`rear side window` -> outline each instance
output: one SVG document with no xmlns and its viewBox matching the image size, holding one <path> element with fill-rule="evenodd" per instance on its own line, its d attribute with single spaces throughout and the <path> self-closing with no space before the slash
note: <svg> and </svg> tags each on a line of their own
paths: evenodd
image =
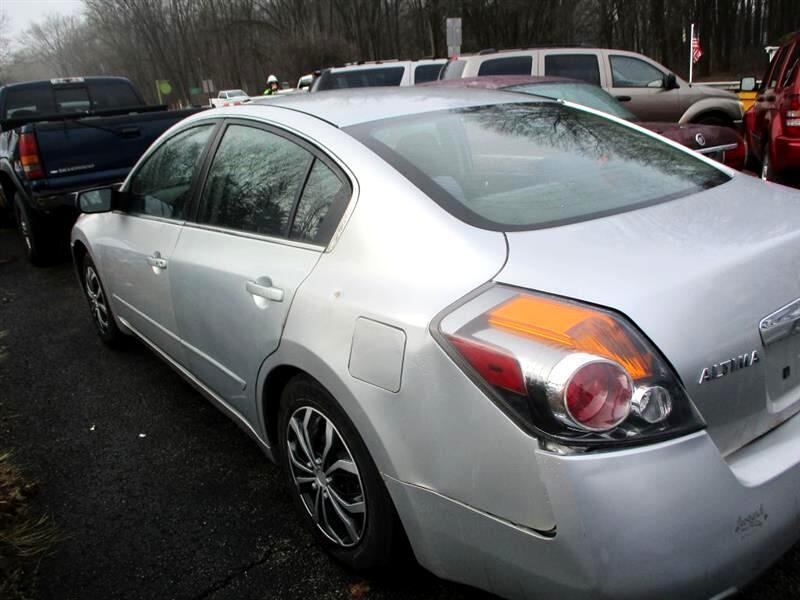
<svg viewBox="0 0 800 600">
<path fill-rule="evenodd" d="M 508 57 L 484 60 L 479 67 L 478 76 L 505 75 L 530 75 L 532 72 L 532 56 L 516 56 L 514 57 Z"/>
<path fill-rule="evenodd" d="M 788 87 L 793 86 L 795 82 L 798 82 L 798 73 L 800 73 L 800 43 L 796 43 L 792 52 L 788 58 L 786 65 L 786 68 L 781 87 Z"/>
<path fill-rule="evenodd" d="M 582 80 L 595 85 L 600 85 L 600 81 L 599 66 L 597 56 L 593 54 L 567 54 L 563 55 L 549 55 L 545 56 L 545 75 L 562 77 Z"/>
<path fill-rule="evenodd" d="M 401 84 L 405 68 L 401 66 L 392 67 L 372 68 L 336 72 L 328 71 L 321 75 L 315 91 L 369 87 L 399 86 Z"/>
<path fill-rule="evenodd" d="M 345 130 L 378 154 L 436 202 L 465 222 L 488 229 L 506 231 L 534 229 L 594 218 L 677 198 L 725 183 L 731 179 L 726 174 L 685 151 L 603 117 L 555 102 L 501 104 L 427 113 L 377 121 L 350 127 Z"/>
<path fill-rule="evenodd" d="M 273 236 L 283 236 L 287 234 L 292 211 L 313 157 L 311 153 L 292 141 L 266 130 L 242 125 L 231 125 L 226 130 L 209 170 L 201 198 L 198 221 L 210 225 Z"/>
<path fill-rule="evenodd" d="M 762 85 L 768 88 L 776 88 L 778 81 L 778 79 L 783 61 L 788 50 L 788 46 L 780 49 L 776 54 L 768 70 L 768 74 L 764 79 Z"/>
<path fill-rule="evenodd" d="M 620 55 L 611 55 L 609 59 L 612 72 L 613 86 L 625 88 L 650 87 L 658 88 L 663 86 L 664 78 L 664 74 L 659 70 L 645 61 L 632 57 Z"/>
<path fill-rule="evenodd" d="M 415 67 L 414 72 L 414 83 L 416 84 L 428 82 L 437 80 L 442 69 L 443 65 L 439 64 L 427 64 L 425 65 L 420 65 Z"/>
<path fill-rule="evenodd" d="M 338 223 L 338 211 L 331 208 L 340 206 L 347 201 L 350 191 L 349 185 L 321 160 L 316 159 L 310 172 L 296 211 L 291 230 L 290 238 L 299 241 L 311 243 L 317 243 L 327 241 L 332 235 Z"/>
<path fill-rule="evenodd" d="M 52 90 L 49 84 L 39 87 L 9 88 L 6 93 L 5 111 L 3 117 L 7 119 L 20 118 L 37 117 L 42 115 L 53 114 L 56 112 Z"/>
<path fill-rule="evenodd" d="M 129 193 L 127 211 L 136 214 L 183 220 L 185 216 L 193 177 L 200 158 L 214 128 L 214 124 L 210 123 L 188 129 L 175 135 L 157 148 L 146 160 L 142 167 L 132 176 L 128 189 Z"/>
<path fill-rule="evenodd" d="M 143 102 L 137 95 L 130 83 L 126 81 L 114 80 L 93 80 L 89 79 L 87 83 L 89 94 L 91 98 L 93 110 L 104 110 L 142 106 Z"/>
</svg>

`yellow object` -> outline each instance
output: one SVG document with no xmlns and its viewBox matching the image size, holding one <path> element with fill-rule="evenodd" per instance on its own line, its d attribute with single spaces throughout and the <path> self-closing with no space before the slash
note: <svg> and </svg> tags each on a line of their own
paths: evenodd
<svg viewBox="0 0 800 600">
<path fill-rule="evenodd" d="M 756 91 L 739 91 L 737 95 L 743 106 L 743 111 L 747 111 L 754 105 L 758 92 Z"/>
<path fill-rule="evenodd" d="M 489 324 L 493 327 L 537 338 L 543 341 L 566 347 L 575 351 L 585 352 L 613 360 L 623 366 L 634 380 L 653 375 L 653 358 L 625 329 L 616 319 L 609 315 L 591 308 L 547 298 L 524 294 L 520 294 L 491 310 L 488 316 Z"/>
</svg>

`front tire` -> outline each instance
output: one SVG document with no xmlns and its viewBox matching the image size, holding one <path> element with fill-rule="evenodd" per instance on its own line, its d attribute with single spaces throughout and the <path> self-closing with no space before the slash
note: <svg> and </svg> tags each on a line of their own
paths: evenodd
<svg viewBox="0 0 800 600">
<path fill-rule="evenodd" d="M 393 505 L 379 472 L 354 426 L 328 392 L 309 376 L 297 375 L 283 389 L 278 421 L 279 440 L 278 455 L 295 504 L 318 542 L 335 558 L 352 569 L 369 570 L 387 566 L 394 554 L 396 537 L 399 527 Z"/>
<path fill-rule="evenodd" d="M 120 347 L 126 339 L 117 326 L 110 304 L 109 300 L 101 281 L 96 267 L 87 253 L 83 260 L 81 269 L 81 281 L 83 285 L 83 290 L 88 302 L 93 323 L 100 339 L 106 344 L 112 347 Z"/>
</svg>

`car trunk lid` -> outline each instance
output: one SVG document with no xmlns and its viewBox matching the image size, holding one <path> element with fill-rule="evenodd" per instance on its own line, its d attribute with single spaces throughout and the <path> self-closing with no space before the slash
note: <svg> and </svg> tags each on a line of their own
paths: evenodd
<svg viewBox="0 0 800 600">
<path fill-rule="evenodd" d="M 612 308 L 626 315 L 649 337 L 671 363 L 706 422 L 709 433 L 723 454 L 728 454 L 759 437 L 800 410 L 800 334 L 783 338 L 764 346 L 759 330 L 761 320 L 800 297 L 800 194 L 783 187 L 765 184 L 742 174 L 730 182 L 697 194 L 634 211 L 548 229 L 508 233 L 509 258 L 496 280 L 500 282 L 572 298 Z"/>
</svg>

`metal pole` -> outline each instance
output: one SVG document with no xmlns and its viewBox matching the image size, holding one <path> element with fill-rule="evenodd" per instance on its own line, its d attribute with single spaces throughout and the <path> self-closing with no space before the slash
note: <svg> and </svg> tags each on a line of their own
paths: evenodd
<svg viewBox="0 0 800 600">
<path fill-rule="evenodd" d="M 694 31 L 694 23 L 692 23 L 690 30 L 690 42 L 689 47 L 690 45 L 689 58 L 689 84 L 692 85 L 693 73 L 693 53 Z"/>
</svg>

